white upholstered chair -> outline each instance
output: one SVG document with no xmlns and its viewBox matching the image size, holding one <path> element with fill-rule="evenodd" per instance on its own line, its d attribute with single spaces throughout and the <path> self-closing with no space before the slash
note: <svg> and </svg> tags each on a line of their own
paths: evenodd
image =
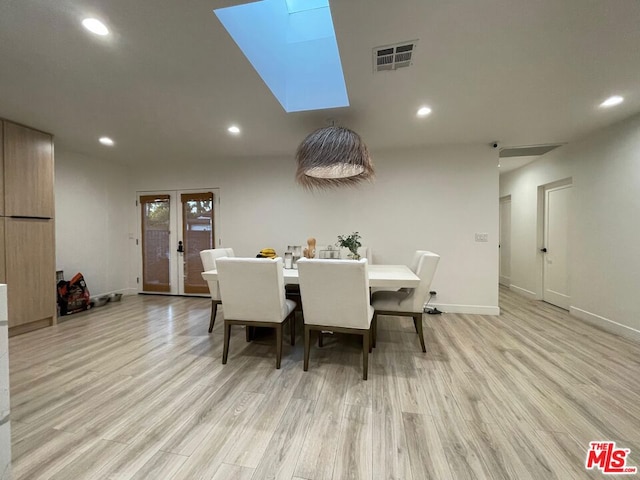
<svg viewBox="0 0 640 480">
<path fill-rule="evenodd" d="M 423 353 L 426 352 L 423 331 L 422 318 L 424 306 L 429 294 L 430 286 L 440 259 L 440 256 L 434 253 L 426 251 L 417 251 L 418 260 L 415 272 L 420 279 L 419 285 L 413 289 L 403 289 L 399 291 L 378 291 L 373 293 L 371 302 L 375 310 L 375 316 L 373 324 L 374 335 L 377 328 L 377 315 L 408 316 L 413 317 L 415 327 L 418 334 Z"/>
<path fill-rule="evenodd" d="M 419 262 L 422 256 L 426 253 L 430 253 L 429 251 L 423 250 L 417 250 L 414 254 L 411 262 L 408 266 L 413 273 L 417 273 Z M 410 292 L 414 289 L 410 288 L 401 288 L 396 290 L 399 291 Z M 377 291 L 386 290 L 381 288 L 376 290 Z"/>
<path fill-rule="evenodd" d="M 216 268 L 216 260 L 223 257 L 233 257 L 235 256 L 232 248 L 218 248 L 216 249 L 209 249 L 201 251 L 200 255 L 204 270 L 204 271 L 215 270 Z M 209 333 L 212 332 L 215 322 L 218 306 L 221 302 L 218 281 L 207 281 L 212 301 L 211 309 L 211 313 L 209 329 Z"/>
<path fill-rule="evenodd" d="M 300 311 L 303 315 L 303 309 L 302 298 L 301 300 L 299 285 L 293 284 L 287 284 L 285 287 L 288 299 L 294 300 L 297 304 L 297 311 Z M 372 264 L 372 252 L 370 248 L 366 246 L 360 246 L 358 252 L 362 258 L 366 258 L 368 260 L 368 264 Z M 349 259 L 348 255 L 351 253 L 348 248 L 342 248 L 331 245 L 332 250 L 340 254 L 340 259 Z M 328 250 L 329 245 L 321 245 L 316 247 L 315 258 L 318 259 L 322 259 L 319 252 Z"/>
<path fill-rule="evenodd" d="M 374 311 L 369 302 L 369 284 L 367 270 L 367 260 L 340 260 L 300 259 L 298 264 L 300 288 L 304 309 L 305 338 L 304 355 L 304 371 L 308 370 L 310 347 L 310 330 L 330 330 L 336 332 L 356 334 L 363 336 L 363 379 L 367 380 L 368 370 L 368 355 L 370 348 L 370 330 Z"/>
<path fill-rule="evenodd" d="M 281 258 L 272 259 L 266 258 L 237 258 L 223 257 L 216 261 L 221 297 L 224 307 L 224 343 L 222 364 L 227 364 L 231 325 L 240 324 L 249 327 L 267 327 L 276 329 L 276 368 L 280 369 L 282 350 L 282 325 L 288 318 L 290 327 L 291 345 L 295 343 L 294 311 L 296 303 L 285 298 L 283 274 L 283 262 Z"/>
<path fill-rule="evenodd" d="M 431 252 L 424 250 L 416 250 L 416 251 L 413 256 L 411 263 L 408 267 L 413 271 L 411 272 L 417 273 L 419 263 L 423 255 L 427 253 L 431 253 Z"/>
</svg>

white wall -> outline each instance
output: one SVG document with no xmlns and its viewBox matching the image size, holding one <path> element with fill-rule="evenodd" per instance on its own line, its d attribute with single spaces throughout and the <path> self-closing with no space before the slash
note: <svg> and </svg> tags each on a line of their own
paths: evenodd
<svg viewBox="0 0 640 480">
<path fill-rule="evenodd" d="M 621 334 L 640 338 L 640 303 L 637 298 L 640 284 L 640 249 L 637 242 L 640 234 L 640 119 L 639 115 L 551 152 L 532 164 L 500 176 L 500 196 L 511 195 L 512 202 L 511 281 L 514 288 L 538 298 L 542 295 L 538 264 L 541 260 L 536 237 L 538 216 L 537 191 L 539 186 L 567 178 L 573 178 L 573 213 L 569 233 L 570 256 L 569 263 L 569 276 L 572 314 Z"/>
<path fill-rule="evenodd" d="M 355 189 L 341 189 L 311 193 L 305 191 L 294 183 L 295 163 L 293 158 L 246 158 L 204 163 L 177 162 L 169 168 L 141 169 L 134 175 L 134 191 L 172 190 L 202 188 L 220 188 L 222 246 L 233 247 L 237 255 L 254 256 L 260 248 L 272 247 L 282 254 L 288 244 L 305 244 L 308 237 L 314 236 L 320 245 L 336 242 L 338 235 L 359 231 L 364 245 L 371 246 L 376 263 L 409 263 L 415 249 L 427 249 L 439 253 L 442 257 L 432 288 L 439 291 L 435 302 L 444 310 L 474 313 L 498 313 L 498 178 L 496 153 L 490 147 L 474 145 L 395 151 L 373 152 L 378 179 Z M 474 232 L 489 233 L 489 243 L 474 243 Z"/>
<path fill-rule="evenodd" d="M 56 262 L 59 269 L 64 269 L 65 279 L 69 280 L 76 272 L 82 272 L 92 296 L 119 291 L 124 291 L 131 286 L 131 277 L 136 266 L 130 267 L 130 245 L 129 232 L 135 232 L 135 227 L 131 226 L 131 217 L 135 212 L 135 197 L 131 192 L 128 169 L 123 166 L 56 149 L 55 165 L 56 229 Z"/>
</svg>

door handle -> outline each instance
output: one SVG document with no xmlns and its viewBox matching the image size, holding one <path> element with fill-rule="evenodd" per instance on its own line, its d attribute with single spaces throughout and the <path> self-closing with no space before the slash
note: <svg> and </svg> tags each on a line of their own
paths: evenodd
<svg viewBox="0 0 640 480">
<path fill-rule="evenodd" d="M 548 248 L 544 247 L 540 249 L 541 252 L 546 253 L 547 253 L 547 249 Z"/>
<path fill-rule="evenodd" d="M 179 241 L 178 244 L 177 252 L 182 253 L 184 253 L 184 249 L 183 242 L 181 241 Z"/>
</svg>

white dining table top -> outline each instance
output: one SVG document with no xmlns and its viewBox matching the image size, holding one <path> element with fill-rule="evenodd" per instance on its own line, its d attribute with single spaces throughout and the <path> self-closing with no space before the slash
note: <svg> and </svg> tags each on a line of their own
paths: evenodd
<svg viewBox="0 0 640 480">
<path fill-rule="evenodd" d="M 403 288 L 413 288 L 417 287 L 420 281 L 419 277 L 410 269 L 405 265 L 382 265 L 374 264 L 368 266 L 368 274 L 370 287 Z M 285 284 L 299 284 L 298 269 L 283 269 L 284 279 Z M 208 281 L 217 281 L 218 279 L 216 270 L 202 272 L 202 277 Z"/>
</svg>

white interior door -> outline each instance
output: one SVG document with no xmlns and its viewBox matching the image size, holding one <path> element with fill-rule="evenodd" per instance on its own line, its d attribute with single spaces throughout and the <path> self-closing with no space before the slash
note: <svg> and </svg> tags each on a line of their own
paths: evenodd
<svg viewBox="0 0 640 480">
<path fill-rule="evenodd" d="M 138 192 L 138 211 L 140 239 L 138 243 L 141 260 L 140 264 L 139 291 L 146 293 L 157 293 L 177 295 L 208 295 L 208 288 L 201 276 L 202 266 L 199 255 L 200 250 L 211 248 L 219 244 L 219 197 L 217 189 L 201 189 L 195 190 L 146 192 Z"/>
<path fill-rule="evenodd" d="M 499 257 L 499 283 L 508 286 L 510 285 L 511 255 L 511 196 L 500 198 L 499 212 L 500 230 L 499 228 L 500 235 L 499 244 L 500 248 Z"/>
<path fill-rule="evenodd" d="M 544 230 L 544 244 L 541 250 L 543 257 L 543 300 L 547 302 L 568 310 L 570 305 L 568 273 L 568 229 L 572 191 L 571 184 L 545 189 Z"/>
</svg>

